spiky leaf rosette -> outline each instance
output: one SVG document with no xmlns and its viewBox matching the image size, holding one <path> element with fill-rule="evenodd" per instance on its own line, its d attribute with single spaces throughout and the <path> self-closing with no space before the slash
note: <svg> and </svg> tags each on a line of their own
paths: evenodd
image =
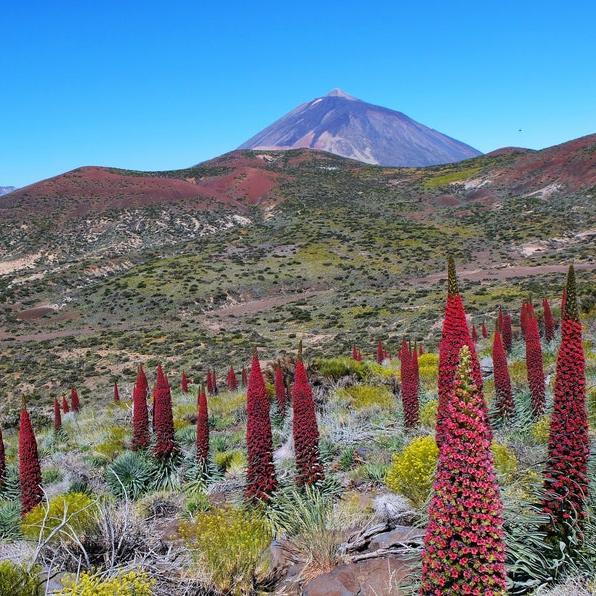
<svg viewBox="0 0 596 596">
<path fill-rule="evenodd" d="M 508 366 L 506 353 L 503 344 L 500 332 L 495 330 L 492 350 L 494 383 L 496 398 L 497 410 L 502 419 L 506 419 L 511 418 L 514 414 L 515 409 Z"/>
<path fill-rule="evenodd" d="M 6 479 L 6 461 L 5 448 L 3 440 L 2 431 L 0 427 L 0 493 L 4 486 Z"/>
<path fill-rule="evenodd" d="M 151 488 L 151 479 L 150 468 L 146 454 L 129 451 L 125 451 L 116 458 L 106 471 L 106 482 L 112 493 L 118 498 L 130 500 L 135 500 L 141 496 Z M 139 393 L 143 390 L 141 386 Z"/>
<path fill-rule="evenodd" d="M 532 406 L 533 415 L 537 417 L 543 414 L 545 403 L 545 387 L 542 352 L 538 324 L 539 323 L 528 308 L 525 325 L 525 335 L 526 363 L 528 382 L 531 394 Z"/>
<path fill-rule="evenodd" d="M 581 529 L 585 515 L 588 492 L 588 460 L 590 448 L 586 402 L 585 356 L 582 344 L 582 331 L 577 303 L 574 268 L 570 267 L 567 280 L 565 309 L 561 323 L 561 343 L 557 359 L 554 392 L 554 406 L 551 418 L 547 463 L 545 470 L 545 491 L 544 510 L 550 514 L 552 520 L 549 530 L 552 535 L 567 540 L 576 524 Z"/>
<path fill-rule="evenodd" d="M 114 382 L 113 394 L 113 398 L 114 402 L 119 402 L 120 400 L 119 390 L 117 382 Z"/>
<path fill-rule="evenodd" d="M 545 339 L 548 343 L 554 339 L 555 324 L 551 308 L 547 298 L 544 298 L 543 301 L 544 328 L 545 334 Z"/>
<path fill-rule="evenodd" d="M 154 455 L 159 459 L 167 459 L 177 451 L 177 446 L 174 440 L 174 430 L 170 386 L 161 366 L 162 365 L 158 365 L 157 372 L 156 386 L 154 394 L 154 424 L 156 437 L 156 441 L 153 450 Z"/>
<path fill-rule="evenodd" d="M 245 496 L 245 500 L 255 500 L 268 501 L 277 486 L 277 480 L 273 461 L 271 425 L 269 412 L 270 404 L 257 352 L 255 348 L 252 360 L 247 392 L 247 426 L 246 437 L 248 457 L 248 463 Z"/>
<path fill-rule="evenodd" d="M 147 448 L 150 442 L 149 418 L 146 394 L 146 389 L 144 389 L 139 370 L 133 392 L 132 438 L 131 445 L 131 449 L 134 451 Z"/>
<path fill-rule="evenodd" d="M 181 391 L 185 393 L 188 393 L 189 389 L 188 377 L 187 376 L 184 370 L 183 369 L 181 377 L 181 381 L 180 388 L 181 386 Z"/>
<path fill-rule="evenodd" d="M 429 522 L 425 534 L 420 595 L 466 594 L 491 595 L 506 594 L 505 549 L 501 499 L 494 469 L 493 458 L 486 423 L 484 398 L 474 379 L 471 353 L 468 346 L 463 346 L 460 353 L 460 361 L 456 374 L 444 429 L 444 442 L 440 452 L 429 511 Z"/>
<path fill-rule="evenodd" d="M 66 396 L 63 396 L 62 399 L 62 409 L 64 413 L 68 413 L 70 411 L 70 407 Z"/>
<path fill-rule="evenodd" d="M 43 496 L 41 470 L 38 456 L 37 443 L 27 408 L 23 407 L 20 413 L 20 419 L 18 445 L 19 479 L 21 491 L 21 511 L 23 515 L 27 513 L 42 501 Z"/>
<path fill-rule="evenodd" d="M 402 401 L 404 414 L 404 421 L 406 428 L 413 428 L 418 422 L 419 413 L 418 394 L 418 390 L 414 360 L 414 355 L 410 351 L 405 341 L 400 352 L 401 364 Z"/>
<path fill-rule="evenodd" d="M 233 366 L 230 366 L 227 376 L 226 381 L 227 387 L 229 391 L 236 391 L 238 387 L 238 383 L 235 371 L 234 370 Z"/>
<path fill-rule="evenodd" d="M 275 391 L 277 407 L 279 412 L 282 417 L 285 415 L 286 403 L 286 388 L 283 373 L 281 367 L 278 363 L 275 367 L 274 378 Z"/>
<path fill-rule="evenodd" d="M 300 354 L 295 364 L 294 383 L 292 389 L 293 421 L 293 436 L 297 471 L 296 482 L 297 486 L 312 485 L 324 479 L 324 473 L 319 454 L 319 434 L 314 399 L 303 361 Z"/>
<path fill-rule="evenodd" d="M 206 469 L 208 461 L 209 451 L 209 436 L 208 413 L 208 407 L 206 394 L 203 387 L 201 387 L 198 396 L 198 408 L 196 426 L 196 448 L 197 462 L 202 469 Z"/>
<path fill-rule="evenodd" d="M 458 288 L 453 259 L 448 260 L 448 293 L 442 330 L 442 335 L 439 348 L 438 399 L 436 430 L 437 445 L 442 445 L 444 424 L 449 399 L 452 393 L 454 376 L 459 362 L 459 352 L 463 346 L 469 346 L 472 364 L 472 374 L 479 389 L 482 389 L 482 380 L 479 363 L 468 329 L 463 303 Z M 489 433 L 491 428 L 487 426 Z"/>
<path fill-rule="evenodd" d="M 78 392 L 76 388 L 72 386 L 71 391 L 71 407 L 74 413 L 79 412 L 80 408 L 80 402 Z"/>
<path fill-rule="evenodd" d="M 54 397 L 53 404 L 54 426 L 55 433 L 60 432 L 62 425 L 61 413 L 60 406 L 58 400 Z"/>
</svg>

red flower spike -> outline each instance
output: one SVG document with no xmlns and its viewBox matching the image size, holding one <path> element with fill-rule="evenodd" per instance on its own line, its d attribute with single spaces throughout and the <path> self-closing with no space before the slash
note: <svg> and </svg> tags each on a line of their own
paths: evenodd
<svg viewBox="0 0 596 596">
<path fill-rule="evenodd" d="M 479 363 L 472 341 L 469 334 L 463 303 L 459 292 L 453 258 L 449 258 L 448 265 L 448 293 L 439 351 L 438 396 L 438 402 L 436 432 L 437 443 L 440 447 L 442 443 L 445 419 L 448 409 L 448 404 L 453 388 L 453 381 L 459 360 L 459 352 L 463 346 L 468 346 L 471 354 L 472 374 L 480 391 L 482 388 L 482 380 Z M 489 415 L 485 412 L 487 420 Z M 488 421 L 486 426 L 489 430 Z"/>
<path fill-rule="evenodd" d="M 3 440 L 2 431 L 0 427 L 0 491 L 3 487 L 6 479 L 6 463 L 5 448 Z"/>
<path fill-rule="evenodd" d="M 384 359 L 385 352 L 381 340 L 379 340 L 377 344 L 376 357 L 376 359 L 377 363 L 382 364 L 382 363 Z"/>
<path fill-rule="evenodd" d="M 408 345 L 404 340 L 400 354 L 401 364 L 402 400 L 404 415 L 404 421 L 406 428 L 413 428 L 418 423 L 419 413 L 417 374 L 416 370 L 417 366 L 417 355 L 415 349 L 411 354 Z"/>
<path fill-rule="evenodd" d="M 235 371 L 234 370 L 233 366 L 230 366 L 227 376 L 226 382 L 228 390 L 231 391 L 236 391 L 238 387 L 238 383 Z"/>
<path fill-rule="evenodd" d="M 117 382 L 114 382 L 113 394 L 113 398 L 114 402 L 119 402 L 120 400 L 119 390 Z"/>
<path fill-rule="evenodd" d="M 545 403 L 545 386 L 543 366 L 543 362 L 538 323 L 536 319 L 528 308 L 526 319 L 525 326 L 526 364 L 528 381 L 531 395 L 533 415 L 537 417 L 543 414 Z"/>
<path fill-rule="evenodd" d="M 319 436 L 314 399 L 303 361 L 300 341 L 299 354 L 295 364 L 294 383 L 292 389 L 293 413 L 293 435 L 297 470 L 296 483 L 299 486 L 315 484 L 324 478 L 324 473 L 319 454 Z"/>
<path fill-rule="evenodd" d="M 62 409 L 65 414 L 69 412 L 70 410 L 69 404 L 67 399 L 66 396 L 63 396 L 62 399 Z"/>
<path fill-rule="evenodd" d="M 507 419 L 513 416 L 515 409 L 512 393 L 511 383 L 508 368 L 507 359 L 500 332 L 496 330 L 494 335 L 492 351 L 494 384 L 496 397 L 497 410 L 502 418 Z"/>
<path fill-rule="evenodd" d="M 551 537 L 569 542 L 570 535 L 579 527 L 580 536 L 586 513 L 586 503 L 589 489 L 588 462 L 590 447 L 586 401 L 585 355 L 582 343 L 582 330 L 577 303 L 574 267 L 570 266 L 568 274 L 566 289 L 566 302 L 561 323 L 561 343 L 557 359 L 554 392 L 554 405 L 551 420 L 547 461 L 544 474 L 545 480 L 545 498 L 543 503 L 544 511 L 550 514 L 551 520 L 548 530 Z"/>
<path fill-rule="evenodd" d="M 509 313 L 505 313 L 503 317 L 503 321 L 501 329 L 502 335 L 502 339 L 505 350 L 509 353 L 511 351 L 512 347 L 513 336 L 512 331 L 512 318 Z"/>
<path fill-rule="evenodd" d="M 184 370 L 182 372 L 181 378 L 181 382 L 180 386 L 183 393 L 188 393 L 189 391 L 189 385 L 187 376 Z"/>
<path fill-rule="evenodd" d="M 484 321 L 482 323 L 481 330 L 482 336 L 484 339 L 488 338 L 488 330 L 486 325 Z"/>
<path fill-rule="evenodd" d="M 167 378 L 162 369 L 161 365 L 158 365 L 156 385 L 154 393 L 154 428 L 156 436 L 156 441 L 153 452 L 156 457 L 162 459 L 168 458 L 178 450 L 174 440 L 174 430 L 170 387 Z"/>
<path fill-rule="evenodd" d="M 144 388 L 142 369 L 140 367 L 137 377 L 133 392 L 132 438 L 131 445 L 131 449 L 134 451 L 147 448 L 150 442 L 149 417 L 147 401 L 147 392 Z"/>
<path fill-rule="evenodd" d="M 138 386 L 140 391 L 144 396 L 146 400 L 149 393 L 149 386 L 147 378 L 144 370 L 142 365 L 140 365 L 137 375 L 136 383 Z"/>
<path fill-rule="evenodd" d="M 198 394 L 198 408 L 196 426 L 196 445 L 197 463 L 204 468 L 206 468 L 209 454 L 209 434 L 207 397 L 204 388 L 201 387 Z"/>
<path fill-rule="evenodd" d="M 30 511 L 42 501 L 43 496 L 41 470 L 38 455 L 37 444 L 35 436 L 28 412 L 24 404 L 20 413 L 20 419 L 18 445 L 19 476 L 21 492 L 21 511 L 23 516 Z"/>
<path fill-rule="evenodd" d="M 79 412 L 80 408 L 80 402 L 77 390 L 74 386 L 72 389 L 71 387 L 71 407 L 73 412 Z"/>
<path fill-rule="evenodd" d="M 243 366 L 241 374 L 241 377 L 242 387 L 246 387 L 248 382 L 248 377 L 247 372 L 245 367 Z"/>
<path fill-rule="evenodd" d="M 61 413 L 60 406 L 58 401 L 55 397 L 53 403 L 54 425 L 54 430 L 57 434 L 61 430 L 62 424 Z"/>
<path fill-rule="evenodd" d="M 495 473 L 486 416 L 486 404 L 474 378 L 473 359 L 469 346 L 464 345 L 461 349 L 444 427 L 444 441 L 440 452 L 429 511 L 429 521 L 425 533 L 420 595 L 464 594 L 485 595 L 504 595 L 506 590 L 505 547 L 501 499 Z"/>
<path fill-rule="evenodd" d="M 272 435 L 269 410 L 270 406 L 266 388 L 256 348 L 254 348 L 247 393 L 247 426 L 246 437 L 248 457 L 248 463 L 246 485 L 244 494 L 247 501 L 257 500 L 268 501 L 271 495 L 277 487 L 277 483 L 272 450 Z"/>
<path fill-rule="evenodd" d="M 544 298 L 543 301 L 544 328 L 545 334 L 545 340 L 550 343 L 554 338 L 555 323 L 553 317 L 551 308 L 547 298 Z"/>
</svg>

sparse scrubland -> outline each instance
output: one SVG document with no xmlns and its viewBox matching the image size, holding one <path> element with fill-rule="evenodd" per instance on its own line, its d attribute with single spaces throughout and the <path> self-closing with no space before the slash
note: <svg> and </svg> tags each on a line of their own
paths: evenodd
<svg viewBox="0 0 596 596">
<path fill-rule="evenodd" d="M 152 369 L 160 359 L 160 341 L 152 345 L 153 358 L 111 372 L 119 384 L 71 393 L 61 401 L 41 397 L 20 407 L 20 429 L 5 424 L 0 463 L 0 594 L 121 595 L 298 593 L 311 594 L 335 593 L 392 594 L 591 594 L 596 588 L 596 455 L 596 363 L 593 304 L 578 300 L 574 270 L 569 271 L 562 303 L 562 287 L 549 286 L 545 303 L 505 287 L 496 299 L 501 310 L 476 301 L 472 317 L 465 311 L 474 286 L 458 284 L 452 262 L 439 346 L 422 343 L 424 318 L 415 324 L 416 332 L 398 339 L 380 330 L 363 342 L 363 330 L 332 351 L 303 349 L 292 336 L 295 350 L 281 354 L 267 348 L 244 350 L 256 337 L 242 338 L 225 359 L 207 363 L 208 377 L 166 365 Z M 478 330 L 476 342 L 470 336 L 473 322 Z M 77 379 L 85 380 L 84 358 Z"/>
</svg>

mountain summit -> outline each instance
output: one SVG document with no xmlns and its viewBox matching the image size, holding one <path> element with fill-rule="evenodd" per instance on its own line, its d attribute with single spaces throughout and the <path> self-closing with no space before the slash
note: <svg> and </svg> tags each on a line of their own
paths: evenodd
<svg viewBox="0 0 596 596">
<path fill-rule="evenodd" d="M 480 155 L 476 149 L 415 121 L 403 113 L 365 102 L 338 88 L 334 88 L 326 95 L 302 104 L 241 145 L 239 149 L 276 149 L 309 148 L 322 150 L 367 163 L 389 166 L 427 166 L 455 162 Z"/>
</svg>

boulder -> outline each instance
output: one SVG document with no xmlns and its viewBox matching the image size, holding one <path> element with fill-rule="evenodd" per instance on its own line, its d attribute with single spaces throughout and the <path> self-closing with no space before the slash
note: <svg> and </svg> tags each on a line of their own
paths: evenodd
<svg viewBox="0 0 596 596">
<path fill-rule="evenodd" d="M 303 587 L 302 596 L 370 596 L 389 595 L 396 596 L 407 593 L 399 589 L 400 582 L 409 574 L 413 561 L 409 559 L 397 557 L 368 559 L 341 565 L 329 572 L 318 576 L 309 582 Z"/>
</svg>

